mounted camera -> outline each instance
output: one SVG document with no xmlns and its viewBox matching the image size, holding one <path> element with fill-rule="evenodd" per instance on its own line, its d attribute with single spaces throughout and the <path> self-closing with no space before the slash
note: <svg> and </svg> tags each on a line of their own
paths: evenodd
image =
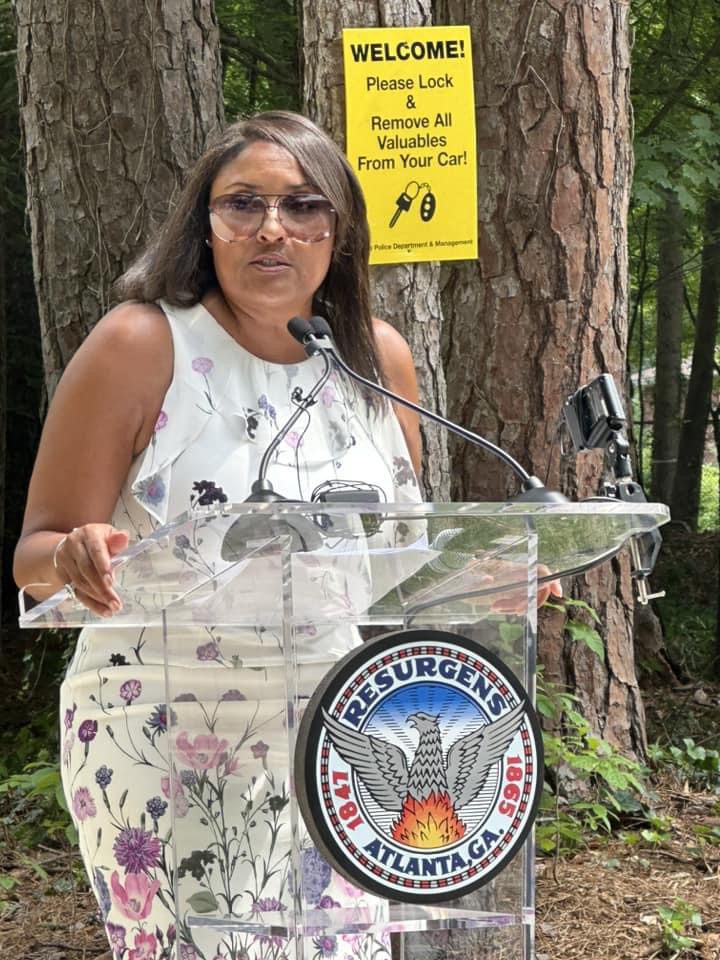
<svg viewBox="0 0 720 960">
<path fill-rule="evenodd" d="M 591 449 L 605 449 L 611 460 L 613 478 L 603 482 L 599 495 L 603 498 L 615 499 L 625 502 L 646 502 L 646 497 L 641 485 L 633 480 L 628 441 L 623 432 L 626 422 L 625 412 L 613 378 L 608 374 L 602 374 L 568 398 L 562 409 L 563 418 L 576 453 Z M 660 533 L 656 531 L 631 538 L 630 545 L 634 579 L 637 587 L 637 599 L 642 604 L 665 595 L 665 591 L 649 594 L 647 588 L 648 577 L 654 568 L 661 544 Z"/>
</svg>

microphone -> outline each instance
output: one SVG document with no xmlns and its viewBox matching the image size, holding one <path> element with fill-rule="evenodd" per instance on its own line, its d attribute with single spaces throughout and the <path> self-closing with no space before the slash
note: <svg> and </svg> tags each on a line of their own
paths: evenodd
<svg viewBox="0 0 720 960">
<path fill-rule="evenodd" d="M 291 335 L 302 344 L 309 357 L 319 353 L 328 354 L 339 368 L 356 382 L 377 393 L 412 410 L 418 414 L 435 422 L 469 442 L 485 450 L 502 461 L 519 477 L 523 490 L 515 499 L 524 502 L 567 503 L 567 498 L 559 492 L 547 489 L 539 478 L 528 473 L 509 453 L 485 438 L 419 405 L 360 375 L 346 364 L 335 345 L 331 328 L 323 317 L 315 316 L 307 322 L 297 317 L 290 321 L 288 328 Z"/>
<path fill-rule="evenodd" d="M 224 536 L 221 546 L 221 557 L 227 561 L 237 561 L 246 556 L 250 543 L 281 537 L 289 537 L 291 550 L 309 551 L 319 548 L 323 541 L 322 531 L 311 518 L 290 513 L 280 516 L 261 513 L 242 514 L 235 519 Z M 316 398 L 326 383 L 332 371 L 331 359 L 327 353 L 323 353 L 324 369 L 319 379 L 306 396 L 296 398 L 297 408 L 275 435 L 264 452 L 258 470 L 258 475 L 251 487 L 251 492 L 244 502 L 270 504 L 300 502 L 291 500 L 276 492 L 266 475 L 272 455 L 300 417 L 316 402 Z M 310 329 L 306 321 L 295 318 L 287 325 L 293 335 L 298 340 L 297 330 Z"/>
<path fill-rule="evenodd" d="M 316 350 L 311 352 L 306 349 L 309 357 L 320 353 L 324 362 L 324 370 L 317 382 L 306 396 L 297 397 L 297 408 L 268 445 L 260 462 L 257 479 L 252 483 L 250 495 L 245 502 L 273 503 L 287 500 L 287 498 L 276 492 L 266 475 L 272 455 L 300 417 L 316 402 L 316 398 L 325 385 L 332 371 L 330 359 L 327 353 Z M 295 316 L 288 324 L 288 330 L 297 341 L 310 328 L 308 322 Z"/>
</svg>

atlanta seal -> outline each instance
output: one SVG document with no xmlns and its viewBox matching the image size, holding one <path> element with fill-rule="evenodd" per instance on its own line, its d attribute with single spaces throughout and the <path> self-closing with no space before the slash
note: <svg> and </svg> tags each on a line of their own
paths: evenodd
<svg viewBox="0 0 720 960">
<path fill-rule="evenodd" d="M 331 865 L 354 884 L 385 898 L 413 903 L 452 900 L 490 881 L 519 850 L 534 820 L 542 788 L 542 752 L 540 727 L 526 691 L 495 655 L 469 639 L 445 631 L 411 630 L 389 634 L 352 650 L 328 674 L 311 699 L 300 724 L 295 755 L 295 782 L 302 815 L 312 839 Z"/>
</svg>

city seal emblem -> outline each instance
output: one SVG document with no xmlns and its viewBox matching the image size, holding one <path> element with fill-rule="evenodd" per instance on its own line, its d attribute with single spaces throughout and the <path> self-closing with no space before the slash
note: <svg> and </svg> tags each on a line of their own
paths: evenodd
<svg viewBox="0 0 720 960">
<path fill-rule="evenodd" d="M 521 847 L 535 817 L 542 787 L 543 767 L 540 727 L 526 691 L 498 657 L 473 641 L 446 631 L 412 629 L 387 635 L 352 650 L 329 671 L 306 708 L 299 727 L 295 755 L 295 784 L 302 815 L 314 844 L 336 870 L 354 884 L 384 898 L 410 903 L 431 903 L 454 899 L 483 885 L 505 867 Z"/>
</svg>

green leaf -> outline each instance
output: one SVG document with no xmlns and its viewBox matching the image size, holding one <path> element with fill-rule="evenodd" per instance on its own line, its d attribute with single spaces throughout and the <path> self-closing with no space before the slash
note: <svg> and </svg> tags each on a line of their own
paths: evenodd
<svg viewBox="0 0 720 960">
<path fill-rule="evenodd" d="M 188 903 L 192 910 L 200 914 L 206 914 L 214 912 L 218 909 L 218 903 L 213 894 L 209 891 L 202 891 L 193 895 L 188 899 Z"/>
<path fill-rule="evenodd" d="M 603 662 L 605 661 L 605 648 L 601 637 L 595 629 L 583 623 L 576 621 L 568 621 L 565 626 L 566 629 L 573 641 L 583 643 Z"/>
</svg>

